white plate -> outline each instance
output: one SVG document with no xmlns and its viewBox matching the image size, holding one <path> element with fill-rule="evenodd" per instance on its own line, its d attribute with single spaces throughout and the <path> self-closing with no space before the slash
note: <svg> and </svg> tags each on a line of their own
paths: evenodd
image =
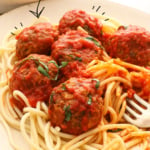
<svg viewBox="0 0 150 150">
<path fill-rule="evenodd" d="M 95 13 L 99 6 L 101 6 L 101 7 L 97 13 L 102 14 L 103 12 L 107 12 L 105 14 L 108 16 L 115 18 L 121 22 L 121 23 L 126 25 L 130 24 L 134 24 L 142 26 L 150 30 L 149 19 L 150 21 L 150 14 L 145 13 L 141 11 L 109 1 L 103 0 L 50 0 L 46 1 L 42 1 L 40 5 L 39 10 L 43 7 L 45 7 L 44 12 L 43 10 L 42 16 L 46 16 L 49 17 L 52 23 L 58 23 L 59 19 L 67 10 L 76 9 L 82 9 L 89 12 L 94 13 Z M 16 27 L 20 27 L 20 23 L 22 23 L 24 27 L 30 24 L 36 18 L 28 11 L 31 10 L 36 10 L 37 3 L 33 3 L 35 4 L 29 4 L 9 12 L 1 16 L 0 17 L 0 43 L 1 43 L 6 34 L 10 33 L 12 29 L 16 26 Z M 3 150 L 12 150 L 9 144 L 7 135 L 2 125 L 0 123 L 0 149 Z M 13 136 L 15 140 L 22 148 L 21 150 L 28 150 L 29 148 L 25 141 L 23 139 L 19 134 L 13 131 Z M 94 5 L 94 10 L 93 8 Z"/>
</svg>

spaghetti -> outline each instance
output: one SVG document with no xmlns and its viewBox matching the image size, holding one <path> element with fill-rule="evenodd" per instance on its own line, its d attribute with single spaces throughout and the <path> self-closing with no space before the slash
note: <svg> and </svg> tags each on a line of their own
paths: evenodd
<svg viewBox="0 0 150 150">
<path fill-rule="evenodd" d="M 14 64 L 17 61 L 15 53 L 16 46 L 16 40 L 14 35 L 9 35 L 6 39 L 3 45 L 0 49 L 0 52 L 3 57 L 1 57 L 1 64 L 0 62 L 1 74 L 0 78 L 1 96 L 0 107 L 1 115 L 0 119 L 6 128 L 8 133 L 11 146 L 15 149 L 20 149 L 17 144 L 14 144 L 12 136 L 10 132 L 9 126 L 18 130 L 29 144 L 31 149 L 38 150 L 77 150 L 81 149 L 88 150 L 95 150 L 99 149 L 103 150 L 118 149 L 124 150 L 129 149 L 139 144 L 145 150 L 149 148 L 150 131 L 137 128 L 137 127 L 128 123 L 123 119 L 123 115 L 125 111 L 126 107 L 126 99 L 129 95 L 128 90 L 133 88 L 138 86 L 134 85 L 137 75 L 144 79 L 144 74 L 149 74 L 150 70 L 143 67 L 124 62 L 119 59 L 113 59 L 108 56 L 106 52 L 103 55 L 103 60 L 98 60 L 96 59 L 90 62 L 86 67 L 86 71 L 90 74 L 92 78 L 100 80 L 100 88 L 102 92 L 103 90 L 104 107 L 102 119 L 98 126 L 83 133 L 79 135 L 74 135 L 62 132 L 60 126 L 53 127 L 49 119 L 48 114 L 48 105 L 44 102 L 37 102 L 36 106 L 35 108 L 31 107 L 27 97 L 20 91 L 16 89 L 13 93 L 13 97 L 17 100 L 21 100 L 25 103 L 26 107 L 22 111 L 15 105 L 12 107 L 11 97 L 9 87 L 9 79 L 11 75 Z M 112 20 L 105 23 L 103 27 L 104 31 L 112 34 L 118 27 L 117 23 L 112 24 Z M 13 34 L 18 35 L 21 31 L 18 30 Z M 139 93 L 142 93 L 142 88 L 140 89 Z M 145 96 L 148 100 L 149 95 Z"/>
</svg>

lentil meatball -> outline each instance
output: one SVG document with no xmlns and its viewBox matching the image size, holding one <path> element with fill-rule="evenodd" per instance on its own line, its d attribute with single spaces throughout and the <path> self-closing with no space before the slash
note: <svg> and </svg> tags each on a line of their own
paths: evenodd
<svg viewBox="0 0 150 150">
<path fill-rule="evenodd" d="M 59 24 L 59 30 L 60 34 L 66 33 L 67 31 L 72 30 L 76 30 L 79 26 L 83 28 L 85 30 L 91 35 L 99 39 L 101 39 L 102 35 L 102 24 L 101 20 L 91 15 L 86 13 L 85 11 L 81 10 L 73 10 L 66 12 L 62 18 L 60 19 Z"/>
<path fill-rule="evenodd" d="M 60 70 L 64 73 L 62 74 L 68 78 L 71 77 L 76 77 L 81 75 L 80 71 L 84 69 L 85 69 L 86 64 L 87 64 L 94 59 L 101 59 L 102 53 L 103 51 L 101 47 L 101 43 L 96 39 L 94 37 L 90 36 L 86 33 L 82 31 L 76 30 L 71 30 L 73 31 L 68 31 L 67 33 L 60 36 L 57 41 L 54 42 L 52 46 L 52 51 L 51 56 L 61 65 L 62 62 L 67 62 L 68 64 Z"/>
<path fill-rule="evenodd" d="M 150 32 L 149 32 L 144 28 L 138 26 L 132 25 L 130 25 L 126 27 L 122 26 L 118 29 L 116 33 L 115 33 L 110 36 L 105 44 L 105 48 L 109 55 L 114 58 L 120 58 L 124 61 L 138 65 L 143 66 L 145 66 L 150 65 Z"/>
<path fill-rule="evenodd" d="M 22 32 L 16 37 L 17 41 L 16 46 L 16 56 L 19 58 L 17 59 L 21 59 L 33 53 L 49 55 L 51 51 L 51 46 L 55 39 L 57 38 L 58 34 L 57 29 L 50 24 L 51 23 L 45 22 L 44 23 L 40 23 L 33 25 L 29 27 L 24 28 Z"/>
<path fill-rule="evenodd" d="M 13 69 L 12 74 L 12 75 L 9 80 L 9 88 L 12 95 L 14 90 L 18 90 L 22 92 L 28 99 L 29 102 L 32 107 L 35 107 L 37 102 L 40 101 L 48 101 L 50 93 L 51 93 L 53 86 L 54 83 L 57 76 L 58 70 L 54 63 L 55 62 L 56 63 L 52 58 L 44 55 L 32 54 L 27 57 L 23 59 L 16 63 Z M 13 103 L 16 104 L 20 105 L 20 109 L 21 109 L 26 106 L 25 105 L 22 101 L 21 99 L 19 103 L 17 100 L 13 99 Z"/>
<path fill-rule="evenodd" d="M 70 79 L 63 83 L 53 89 L 50 97 L 49 104 L 49 117 L 52 125 L 55 126 L 59 126 L 63 132 L 64 132 L 76 135 L 80 134 L 91 129 L 95 127 L 100 123 L 103 109 L 103 100 L 101 96 L 99 91 L 98 80 L 97 81 L 93 79 L 89 78 L 90 79 L 82 78 L 70 78 Z"/>
</svg>

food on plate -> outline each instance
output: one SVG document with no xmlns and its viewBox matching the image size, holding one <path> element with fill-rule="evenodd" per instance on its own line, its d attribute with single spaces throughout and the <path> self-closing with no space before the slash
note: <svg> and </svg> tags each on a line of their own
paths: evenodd
<svg viewBox="0 0 150 150">
<path fill-rule="evenodd" d="M 17 144 L 14 144 L 9 129 L 10 126 L 20 131 L 20 133 L 28 143 L 31 149 L 40 150 L 88 150 L 95 150 L 99 149 L 108 150 L 112 149 L 115 150 L 119 148 L 122 150 L 128 150 L 138 145 L 145 150 L 150 148 L 150 133 L 149 129 L 141 129 L 127 122 L 123 116 L 126 111 L 127 99 L 132 99 L 134 92 L 149 102 L 150 94 L 150 89 L 149 48 L 150 44 L 149 39 L 149 33 L 146 29 L 134 25 L 130 25 L 126 28 L 110 18 L 109 19 L 102 16 L 90 14 L 82 10 L 71 10 L 62 15 L 58 24 L 50 23 L 48 19 L 44 21 L 39 18 L 36 24 L 24 28 L 21 32 L 17 31 L 13 34 L 7 37 L 2 48 L 0 48 L 1 55 L 0 64 L 1 69 L 0 80 L 1 97 L 0 100 L 1 119 L 7 129 L 11 145 L 15 149 L 20 149 Z"/>
<path fill-rule="evenodd" d="M 70 30 L 72 31 L 67 32 L 59 37 L 58 40 L 53 43 L 52 48 L 52 52 L 51 54 L 54 59 L 60 63 L 63 61 L 67 61 L 69 62 L 77 60 L 82 62 L 86 64 L 92 60 L 95 59 L 101 58 L 102 52 L 101 43 L 95 38 L 82 31 L 74 30 Z"/>
<path fill-rule="evenodd" d="M 9 81 L 9 85 L 10 91 L 12 95 L 15 90 L 18 90 L 24 93 L 24 94 L 27 98 L 29 103 L 32 107 L 35 107 L 37 102 L 40 101 L 48 101 L 49 96 L 51 93 L 53 86 L 54 82 L 57 80 L 58 70 L 58 69 L 55 64 L 57 64 L 52 58 L 45 55 L 34 54 L 30 54 L 29 56 L 23 59 L 22 59 L 15 64 L 13 70 L 12 69 L 12 74 Z M 17 100 L 14 98 L 12 98 L 12 102 L 16 105 L 20 107 L 21 109 L 27 105 L 21 100 L 22 99 Z"/>
<path fill-rule="evenodd" d="M 109 37 L 108 36 L 108 40 L 105 43 L 105 47 L 107 52 L 111 57 L 115 58 L 119 58 L 123 60 L 124 61 L 134 64 L 142 66 L 146 66 L 150 65 L 150 32 L 145 29 L 145 28 L 134 25 L 130 25 L 128 26 L 123 26 L 119 27 L 117 31 Z"/>
<path fill-rule="evenodd" d="M 96 17 L 89 14 L 82 10 L 73 10 L 66 12 L 62 17 L 59 22 L 59 28 L 58 26 L 60 34 L 66 33 L 67 31 L 72 30 L 76 30 L 79 26 L 81 27 L 91 35 L 99 39 L 101 38 L 102 34 L 102 23 L 100 19 L 96 18 Z"/>
<path fill-rule="evenodd" d="M 54 42 L 57 37 L 58 33 L 56 27 L 47 22 L 43 22 L 41 23 L 35 24 L 31 26 L 24 29 L 23 30 L 18 36 L 17 34 L 16 40 L 17 38 L 16 49 L 16 56 L 19 58 L 17 59 L 21 59 L 29 55 L 34 53 L 41 54 L 50 55 L 51 50 L 51 46 L 53 42 Z"/>
<path fill-rule="evenodd" d="M 99 86 L 96 86 L 97 82 L 100 82 L 94 79 L 78 78 L 70 78 L 70 79 L 63 83 L 53 89 L 50 97 L 49 104 L 49 117 L 52 125 L 55 126 L 60 126 L 63 132 L 78 135 L 90 129 L 94 128 L 100 123 L 102 115 L 103 109 L 103 99 L 99 93 Z"/>
</svg>

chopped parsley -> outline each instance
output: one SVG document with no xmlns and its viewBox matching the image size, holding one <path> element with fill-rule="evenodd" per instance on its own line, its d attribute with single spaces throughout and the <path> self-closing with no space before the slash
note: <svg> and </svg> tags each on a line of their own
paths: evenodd
<svg viewBox="0 0 150 150">
<path fill-rule="evenodd" d="M 59 68 L 63 68 L 63 67 L 67 66 L 68 62 L 64 61 L 62 61 L 60 66 L 59 67 Z"/>
<path fill-rule="evenodd" d="M 59 67 L 55 61 L 53 60 L 52 60 L 48 62 L 48 64 L 53 63 L 58 69 Z"/>
<path fill-rule="evenodd" d="M 43 62 L 39 60 L 38 59 L 39 63 L 40 64 L 45 68 L 48 73 L 49 71 L 49 69 L 47 65 Z"/>
<path fill-rule="evenodd" d="M 37 68 L 40 73 L 49 78 L 50 78 L 49 74 L 45 68 L 39 65 L 38 68 Z"/>
<path fill-rule="evenodd" d="M 82 58 L 81 57 L 77 57 L 76 55 L 75 60 L 77 60 L 81 62 L 82 60 Z"/>
<path fill-rule="evenodd" d="M 62 83 L 62 89 L 65 90 L 66 90 L 66 84 L 64 83 Z"/>
<path fill-rule="evenodd" d="M 48 62 L 49 63 L 47 64 L 52 63 L 57 67 L 58 71 L 55 77 L 53 77 L 55 78 L 51 80 L 57 80 L 59 75 L 59 69 L 61 69 L 61 68 L 66 66 L 66 65 L 69 63 L 64 61 L 60 63 L 62 64 L 60 66 L 58 65 L 57 64 L 54 60 L 52 60 Z"/>
<path fill-rule="evenodd" d="M 50 78 L 49 73 L 48 74 L 49 70 L 49 69 L 47 65 L 48 64 L 46 64 L 42 61 L 33 57 L 34 56 L 30 56 L 26 58 L 21 61 L 20 60 L 20 65 L 26 61 L 28 60 L 32 60 L 38 65 L 37 69 L 40 73 L 49 78 Z"/>
<path fill-rule="evenodd" d="M 88 105 L 91 105 L 92 103 L 92 95 L 89 94 L 88 97 L 89 98 L 87 102 Z"/>
<path fill-rule="evenodd" d="M 84 39 L 92 41 L 96 46 L 100 47 L 100 43 L 94 38 L 91 36 L 87 37 Z"/>
<path fill-rule="evenodd" d="M 72 115 L 69 104 L 68 106 L 65 105 L 63 109 L 64 109 L 65 113 L 65 121 L 68 121 L 66 122 L 70 121 Z"/>
<path fill-rule="evenodd" d="M 50 103 L 53 103 L 53 99 L 54 93 L 53 91 L 50 96 Z"/>
<path fill-rule="evenodd" d="M 93 79 L 91 80 L 96 81 L 95 88 L 98 89 L 100 85 L 100 81 L 97 79 Z"/>
<path fill-rule="evenodd" d="M 28 60 L 37 60 L 32 56 L 30 56 L 25 58 L 19 62 L 20 64 L 20 65 L 24 62 Z"/>
<path fill-rule="evenodd" d="M 26 58 L 21 61 L 20 60 L 20 65 L 24 62 L 28 60 L 33 60 L 36 64 L 38 66 L 37 69 L 40 73 L 49 78 L 50 78 L 48 65 L 49 64 L 52 63 L 57 67 L 58 71 L 56 75 L 52 80 L 57 80 L 59 75 L 59 69 L 67 65 L 67 62 L 62 62 L 62 65 L 61 66 L 57 65 L 57 63 L 53 60 L 49 61 L 47 65 L 46 63 L 45 63 L 42 61 L 38 59 L 33 57 L 34 56 L 30 56 Z"/>
<path fill-rule="evenodd" d="M 100 42 L 93 37 L 92 36 L 88 36 L 90 37 L 87 37 L 84 39 L 89 40 L 93 42 L 94 42 L 95 45 L 103 50 L 105 49 L 100 43 Z M 103 34 L 102 30 L 101 33 L 102 34 Z"/>
<path fill-rule="evenodd" d="M 77 60 L 81 62 L 82 60 L 82 58 L 77 56 L 71 55 L 67 55 L 69 56 L 75 60 Z"/>
<path fill-rule="evenodd" d="M 58 78 L 59 74 L 59 69 L 56 75 L 52 80 L 55 80 L 55 82 Z"/>
</svg>

